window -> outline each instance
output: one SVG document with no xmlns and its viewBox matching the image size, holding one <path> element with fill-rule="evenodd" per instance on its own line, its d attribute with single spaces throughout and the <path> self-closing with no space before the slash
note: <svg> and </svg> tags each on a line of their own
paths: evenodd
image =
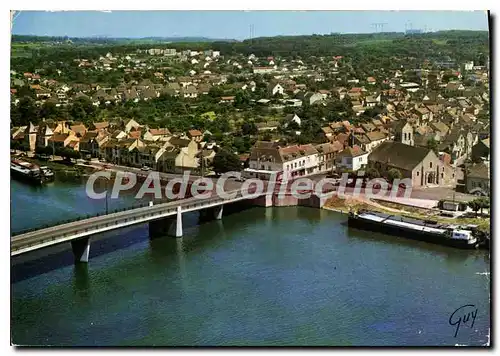
<svg viewBox="0 0 500 356">
<path fill-rule="evenodd" d="M 441 178 L 444 178 L 444 173 L 441 173 Z"/>
<path fill-rule="evenodd" d="M 265 168 L 265 166 L 263 165 L 261 165 L 261 169 L 264 170 Z"/>
<path fill-rule="evenodd" d="M 411 133 L 408 133 L 408 140 L 411 140 Z"/>
<path fill-rule="evenodd" d="M 406 142 L 407 136 L 406 131 L 404 134 L 404 139 Z"/>
<path fill-rule="evenodd" d="M 419 171 L 415 172 L 418 174 L 416 174 L 418 178 L 419 174 Z"/>
<path fill-rule="evenodd" d="M 432 168 L 432 162 L 430 162 L 430 168 Z"/>
<path fill-rule="evenodd" d="M 358 162 L 361 162 L 362 161 L 362 157 L 361 156 L 358 160 Z"/>
<path fill-rule="evenodd" d="M 297 168 L 297 162 L 295 162 L 295 168 Z"/>
<path fill-rule="evenodd" d="M 286 170 L 289 170 L 289 165 L 287 164 L 286 166 Z"/>
</svg>

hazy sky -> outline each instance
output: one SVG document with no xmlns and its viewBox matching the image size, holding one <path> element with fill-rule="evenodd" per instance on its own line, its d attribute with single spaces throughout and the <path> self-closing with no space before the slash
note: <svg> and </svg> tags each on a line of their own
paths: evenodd
<svg viewBox="0 0 500 356">
<path fill-rule="evenodd" d="M 158 36 L 162 37 L 181 36 L 201 36 L 205 37 L 243 39 L 250 37 L 250 24 L 254 26 L 254 37 L 284 35 L 327 34 L 332 32 L 349 33 L 359 33 L 376 32 L 373 23 L 385 23 L 384 31 L 405 31 L 406 28 L 436 30 L 460 29 L 481 30 L 488 30 L 488 17 L 485 11 L 359 11 L 115 11 L 109 12 L 93 11 L 53 12 L 31 11 L 21 11 L 15 18 L 12 29 L 14 34 L 81 37 L 96 36 L 121 37 L 139 37 Z"/>
</svg>

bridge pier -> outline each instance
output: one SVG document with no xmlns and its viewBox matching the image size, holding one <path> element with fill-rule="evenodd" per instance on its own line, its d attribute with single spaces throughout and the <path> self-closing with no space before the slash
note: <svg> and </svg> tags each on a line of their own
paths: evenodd
<svg viewBox="0 0 500 356">
<path fill-rule="evenodd" d="M 199 216 L 200 222 L 204 222 L 212 220 L 220 220 L 222 219 L 223 211 L 223 205 L 219 205 L 221 206 L 218 206 L 202 209 L 199 212 Z"/>
<path fill-rule="evenodd" d="M 176 220 L 176 224 L 175 237 L 182 237 L 183 235 L 182 220 L 182 216 L 181 207 L 179 206 L 177 207 Z"/>
<path fill-rule="evenodd" d="M 177 238 L 182 237 L 183 233 L 182 224 L 182 215 L 181 208 L 179 205 L 177 208 L 177 212 L 175 217 L 169 217 L 157 220 L 149 221 L 149 232 L 150 238 L 153 238 L 161 236 L 169 235 Z"/>
<path fill-rule="evenodd" d="M 89 259 L 90 245 L 90 238 L 88 237 L 71 241 L 72 249 L 75 259 L 75 263 L 81 262 L 86 263 L 87 263 Z"/>
<path fill-rule="evenodd" d="M 273 205 L 273 193 L 269 193 L 271 194 L 265 194 L 253 199 L 253 204 L 257 206 L 268 207 L 272 207 Z"/>
<path fill-rule="evenodd" d="M 220 220 L 222 219 L 223 209 L 223 205 L 221 205 L 213 208 L 214 213 L 214 217 L 216 220 Z"/>
</svg>

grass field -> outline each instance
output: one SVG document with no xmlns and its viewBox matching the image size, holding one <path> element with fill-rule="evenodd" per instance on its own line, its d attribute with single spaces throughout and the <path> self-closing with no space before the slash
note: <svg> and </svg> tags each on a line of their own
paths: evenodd
<svg viewBox="0 0 500 356">
<path fill-rule="evenodd" d="M 447 44 L 447 40 L 444 40 L 432 39 L 433 43 L 437 44 L 438 45 L 445 45 Z"/>
</svg>

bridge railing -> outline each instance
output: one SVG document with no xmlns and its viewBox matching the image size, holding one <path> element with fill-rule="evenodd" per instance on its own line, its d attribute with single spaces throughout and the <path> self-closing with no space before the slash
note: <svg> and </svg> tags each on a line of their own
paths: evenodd
<svg viewBox="0 0 500 356">
<path fill-rule="evenodd" d="M 11 253 L 22 248 L 27 248 L 47 242 L 57 240 L 87 232 L 98 231 L 111 226 L 116 226 L 131 221 L 135 221 L 164 214 L 172 214 L 176 212 L 178 208 L 170 208 L 170 209 L 154 211 L 146 210 L 141 214 L 129 213 L 123 216 L 111 218 L 108 216 L 102 216 L 103 221 L 94 223 L 90 226 L 85 221 L 80 221 L 77 226 L 72 225 L 63 227 L 53 231 L 50 228 L 46 231 L 39 230 L 42 235 L 42 238 L 38 235 L 31 237 L 20 238 L 11 240 Z M 47 237 L 43 239 L 43 235 L 47 235 Z"/>
<path fill-rule="evenodd" d="M 63 220 L 48 224 L 44 224 L 44 225 L 28 229 L 19 230 L 11 232 L 11 236 L 15 236 L 43 229 L 57 226 L 70 223 L 75 222 L 106 215 L 132 210 L 149 206 L 149 202 L 137 205 L 129 206 L 121 208 L 114 209 L 106 213 L 104 212 L 98 212 L 94 214 L 89 214 L 85 215 L 77 216 L 71 219 Z"/>
<path fill-rule="evenodd" d="M 116 213 L 85 219 L 78 219 L 62 225 L 48 227 L 44 229 L 36 229 L 24 234 L 11 240 L 11 253 L 23 248 L 27 248 L 47 242 L 53 241 L 67 237 L 89 232 L 98 231 L 108 227 L 148 218 L 160 217 L 166 215 L 175 213 L 179 204 L 182 210 L 189 210 L 197 208 L 201 208 L 226 201 L 228 200 L 220 197 L 215 197 L 202 200 L 191 198 L 186 201 L 180 202 L 172 202 L 132 209 L 125 209 Z M 230 200 L 242 198 L 242 194 L 240 193 Z"/>
<path fill-rule="evenodd" d="M 16 236 L 43 229 L 57 226 L 83 220 L 97 217 L 125 211 L 133 210 L 149 206 L 149 203 L 143 203 L 137 205 L 129 206 L 112 210 L 107 213 L 102 212 L 98 212 L 94 214 L 88 214 L 83 216 L 77 216 L 71 219 L 63 220 L 28 229 L 19 230 L 11 232 L 11 237 Z M 186 203 L 192 200 L 197 201 L 202 201 L 206 204 L 210 201 L 214 201 L 225 200 L 222 198 L 217 197 L 215 198 L 210 198 L 201 200 L 194 198 L 189 198 L 185 199 Z M 166 204 L 180 202 L 182 207 L 184 203 L 184 199 L 179 201 L 174 201 L 157 204 L 157 206 L 162 204 Z M 240 198 L 241 193 L 236 196 Z"/>
</svg>

